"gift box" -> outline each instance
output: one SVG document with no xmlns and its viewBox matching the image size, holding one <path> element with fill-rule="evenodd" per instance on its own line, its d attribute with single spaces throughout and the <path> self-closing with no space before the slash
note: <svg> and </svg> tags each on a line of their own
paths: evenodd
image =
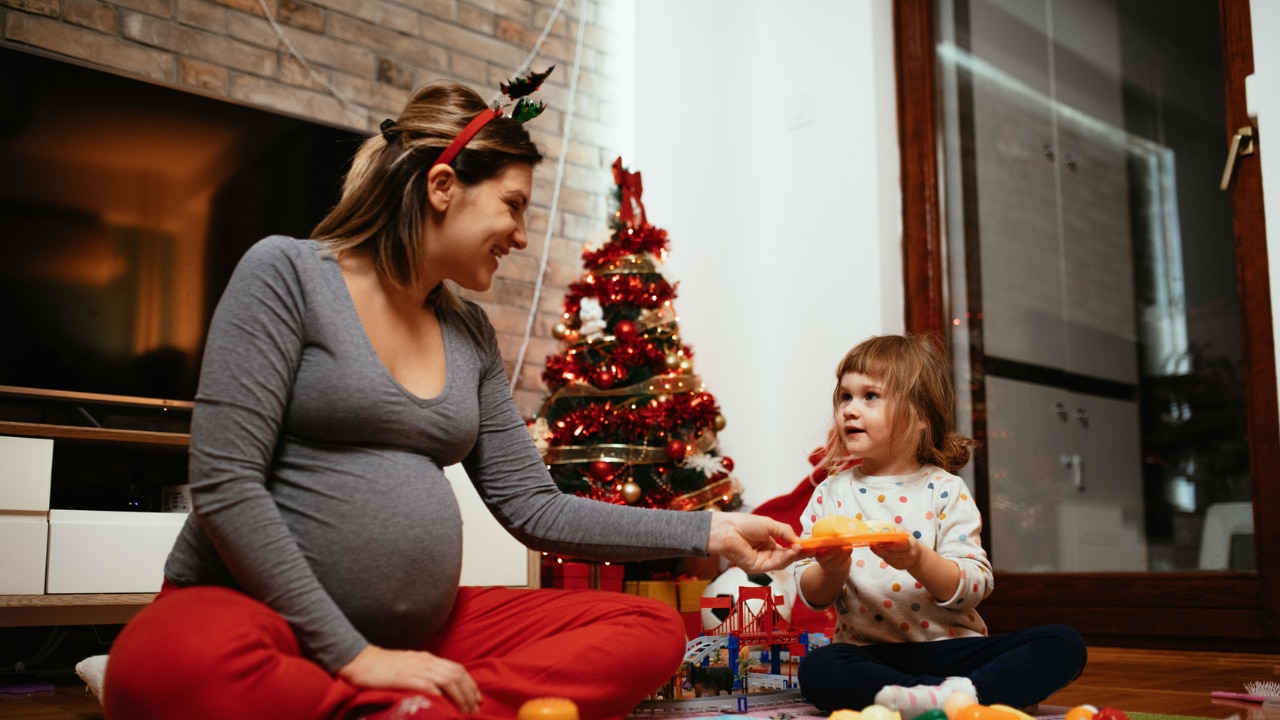
<svg viewBox="0 0 1280 720">
<path fill-rule="evenodd" d="M 666 581 L 648 580 L 650 581 L 626 581 L 624 590 L 630 594 L 657 599 L 677 609 L 679 608 L 676 582 Z"/>
<path fill-rule="evenodd" d="M 624 588 L 624 581 L 625 569 L 622 565 L 608 564 L 595 565 L 596 575 L 596 581 L 594 586 L 602 590 L 618 592 L 623 592 Z"/>
<path fill-rule="evenodd" d="M 624 590 L 624 580 L 625 568 L 621 565 L 580 561 L 546 560 L 543 566 L 543 586 L 562 589 L 598 589 L 619 592 Z"/>
<path fill-rule="evenodd" d="M 544 573 L 546 577 L 546 585 L 553 588 L 566 589 L 591 589 L 591 569 L 590 564 L 583 562 L 560 562 L 551 563 L 544 567 Z"/>
<path fill-rule="evenodd" d="M 704 590 L 710 584 L 710 580 L 694 579 L 686 579 L 677 582 L 678 610 L 682 613 L 699 613 L 701 609 L 700 601 Z"/>
</svg>

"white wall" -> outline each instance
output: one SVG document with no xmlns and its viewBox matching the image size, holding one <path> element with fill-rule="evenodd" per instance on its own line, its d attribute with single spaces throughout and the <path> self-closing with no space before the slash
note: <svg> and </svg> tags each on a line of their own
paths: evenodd
<svg viewBox="0 0 1280 720">
<path fill-rule="evenodd" d="M 1255 114 L 1264 187 L 1264 208 L 1268 241 L 1268 257 L 1274 337 L 1280 338 L 1280 249 L 1271 249 L 1272 240 L 1280 242 L 1280 191 L 1275 190 L 1280 187 L 1280 147 L 1267 153 L 1268 131 L 1275 131 L 1280 138 L 1280 47 L 1274 40 L 1275 31 L 1280 28 L 1280 4 L 1270 0 L 1252 0 L 1251 5 L 1251 25 L 1253 37 L 1254 75 L 1247 86 L 1250 112 Z M 1276 351 L 1280 354 L 1280 343 L 1276 343 Z M 1280 368 L 1280 356 L 1276 365 Z"/>
<path fill-rule="evenodd" d="M 636 151 L 623 162 L 642 173 L 649 221 L 670 231 L 671 253 L 664 273 L 680 285 L 676 305 L 683 337 L 695 352 L 695 368 L 720 404 L 729 424 L 721 435 L 721 452 L 733 458 L 750 506 L 791 490 L 809 472 L 807 453 L 821 443 L 830 418 L 834 368 L 845 351 L 869 335 L 901 332 L 904 326 L 891 3 L 884 0 L 642 0 L 636 3 Z"/>
</svg>

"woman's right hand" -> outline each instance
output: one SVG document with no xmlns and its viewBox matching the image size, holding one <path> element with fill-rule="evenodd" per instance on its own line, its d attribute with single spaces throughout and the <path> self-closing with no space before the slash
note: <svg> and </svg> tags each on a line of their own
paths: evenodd
<svg viewBox="0 0 1280 720">
<path fill-rule="evenodd" d="M 478 711 L 481 700 L 479 688 L 462 665 L 424 651 L 392 650 L 370 644 L 337 672 L 338 676 L 360 688 L 403 689 L 443 696 L 451 700 L 467 715 Z"/>
</svg>

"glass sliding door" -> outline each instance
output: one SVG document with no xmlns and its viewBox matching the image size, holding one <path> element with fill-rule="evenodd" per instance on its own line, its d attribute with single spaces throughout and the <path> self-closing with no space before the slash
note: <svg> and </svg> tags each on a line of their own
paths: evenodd
<svg viewBox="0 0 1280 720">
<path fill-rule="evenodd" d="M 1219 188 L 1225 155 L 1224 73 L 1218 3 L 1206 0 L 934 0 L 935 64 L 947 312 L 966 429 L 980 437 L 984 456 L 970 471 L 988 517 L 985 541 L 997 571 L 1012 573 L 1210 572 L 1255 570 L 1251 473 L 1244 372 L 1245 355 L 1231 196 Z"/>
</svg>

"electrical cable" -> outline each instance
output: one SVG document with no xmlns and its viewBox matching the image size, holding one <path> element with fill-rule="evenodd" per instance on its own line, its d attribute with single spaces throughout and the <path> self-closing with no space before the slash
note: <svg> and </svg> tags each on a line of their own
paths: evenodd
<svg viewBox="0 0 1280 720">
<path fill-rule="evenodd" d="M 54 627 L 41 647 L 31 657 L 21 661 L 15 661 L 14 665 L 0 668 L 0 675 L 16 674 L 20 675 L 29 673 L 32 666 L 39 664 L 57 650 L 67 636 L 67 629 L 63 627 Z"/>
<path fill-rule="evenodd" d="M 542 251 L 541 259 L 521 345 L 513 369 L 509 390 L 514 393 L 529 345 L 548 263 L 551 240 L 553 232 L 563 178 L 572 121 L 575 112 L 577 85 L 584 42 L 585 14 L 587 0 L 583 0 L 584 13 L 578 17 L 577 40 L 573 67 L 570 81 L 568 103 L 565 113 L 560 151 L 557 163 L 557 173 Z"/>
</svg>

